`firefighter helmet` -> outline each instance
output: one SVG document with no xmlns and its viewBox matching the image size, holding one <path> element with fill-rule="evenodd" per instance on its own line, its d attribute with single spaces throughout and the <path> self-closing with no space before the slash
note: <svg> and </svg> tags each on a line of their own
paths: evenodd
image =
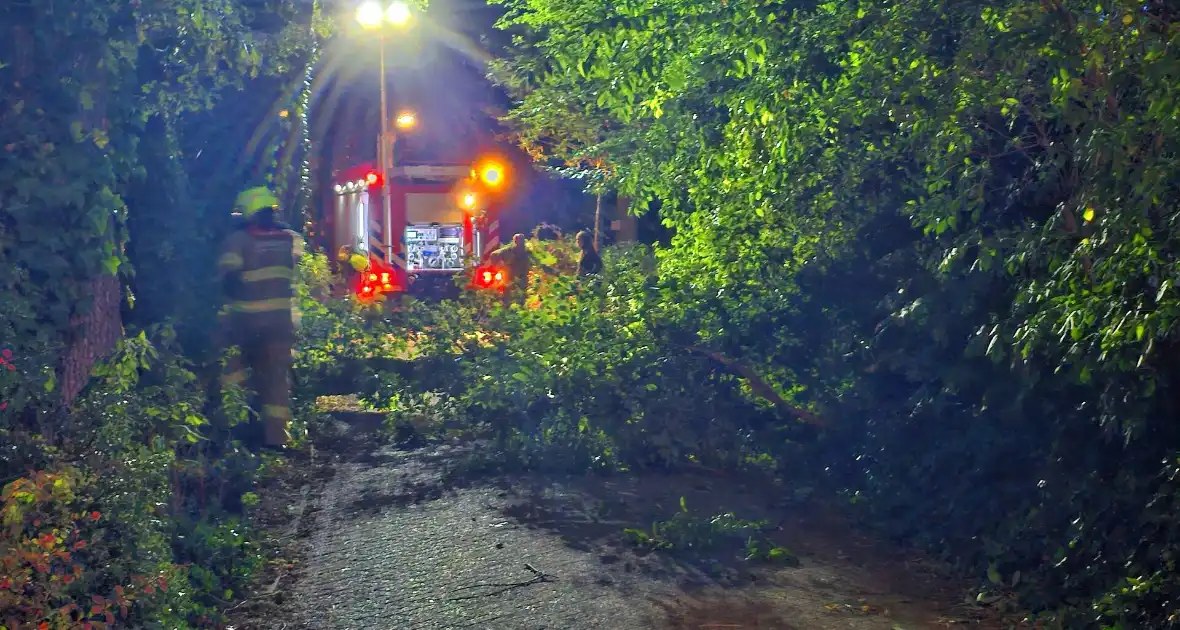
<svg viewBox="0 0 1180 630">
<path fill-rule="evenodd" d="M 358 253 L 353 253 L 349 258 L 349 264 L 358 272 L 362 272 L 368 269 L 370 265 L 370 261 L 368 257 Z"/>
<path fill-rule="evenodd" d="M 260 186 L 248 189 L 239 194 L 235 203 L 235 212 L 240 213 L 244 218 L 248 218 L 260 211 L 267 208 L 277 208 L 279 201 L 272 191 L 268 188 L 264 186 Z"/>
</svg>

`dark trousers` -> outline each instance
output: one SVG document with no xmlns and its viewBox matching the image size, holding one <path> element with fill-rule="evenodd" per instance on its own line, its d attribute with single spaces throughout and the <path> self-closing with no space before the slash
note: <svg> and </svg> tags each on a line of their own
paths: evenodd
<svg viewBox="0 0 1180 630">
<path fill-rule="evenodd" d="M 289 376 L 292 364 L 293 337 L 289 331 L 281 328 L 272 332 L 248 329 L 235 331 L 228 336 L 232 344 L 238 346 L 239 352 L 231 357 L 222 376 L 222 384 L 242 384 L 255 392 L 261 409 L 258 410 L 262 420 L 263 443 L 268 446 L 282 446 L 290 440 L 288 428 L 292 418 Z"/>
<path fill-rule="evenodd" d="M 512 278 L 506 285 L 502 295 L 504 308 L 507 309 L 514 302 L 522 306 L 525 304 L 527 296 L 527 275 L 522 279 Z"/>
</svg>

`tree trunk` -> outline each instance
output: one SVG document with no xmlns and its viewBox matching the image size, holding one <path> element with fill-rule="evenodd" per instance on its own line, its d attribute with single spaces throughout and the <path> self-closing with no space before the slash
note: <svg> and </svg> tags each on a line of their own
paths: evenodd
<svg viewBox="0 0 1180 630">
<path fill-rule="evenodd" d="M 95 364 L 109 356 L 116 347 L 123 334 L 120 305 L 121 287 L 119 279 L 116 275 L 102 273 L 91 281 L 89 289 L 92 299 L 91 307 L 88 312 L 75 316 L 71 321 L 73 337 L 63 357 L 59 381 L 60 385 L 61 402 L 68 407 L 85 387 Z"/>
<path fill-rule="evenodd" d="M 594 246 L 595 250 L 600 250 L 600 229 L 601 221 L 600 217 L 601 211 L 602 191 L 598 191 L 596 198 L 596 203 L 594 223 Z"/>
</svg>

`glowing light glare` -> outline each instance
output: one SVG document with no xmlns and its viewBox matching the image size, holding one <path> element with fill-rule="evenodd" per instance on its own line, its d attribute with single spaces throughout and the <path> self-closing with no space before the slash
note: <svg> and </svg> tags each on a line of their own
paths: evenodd
<svg viewBox="0 0 1180 630">
<path fill-rule="evenodd" d="M 489 283 L 492 281 L 493 275 L 490 271 L 484 271 L 483 274 L 483 279 L 485 283 Z"/>
<path fill-rule="evenodd" d="M 414 113 L 410 112 L 402 112 L 395 118 L 395 124 L 400 128 L 408 128 L 413 127 L 416 123 L 416 117 Z"/>
<path fill-rule="evenodd" d="M 356 20 L 363 28 L 370 29 L 378 28 L 382 23 L 385 18 L 385 13 L 377 2 L 369 1 L 361 4 L 356 11 Z"/>
<path fill-rule="evenodd" d="M 394 1 L 389 5 L 385 12 L 385 18 L 392 24 L 400 26 L 406 24 L 411 18 L 411 12 L 409 6 L 403 2 L 398 2 Z"/>
<path fill-rule="evenodd" d="M 504 169 L 500 164 L 493 162 L 488 162 L 480 167 L 479 172 L 480 179 L 487 185 L 495 187 L 501 185 L 504 180 Z"/>
<path fill-rule="evenodd" d="M 496 272 L 495 275 L 495 280 L 498 282 L 502 280 L 503 280 L 503 272 Z"/>
<path fill-rule="evenodd" d="M 462 200 L 462 204 L 464 208 L 469 210 L 474 209 L 478 200 L 476 195 L 472 192 L 468 192 L 463 195 Z"/>
<path fill-rule="evenodd" d="M 366 176 L 366 182 L 371 185 L 375 184 L 378 180 L 378 176 L 376 172 L 369 172 Z"/>
</svg>

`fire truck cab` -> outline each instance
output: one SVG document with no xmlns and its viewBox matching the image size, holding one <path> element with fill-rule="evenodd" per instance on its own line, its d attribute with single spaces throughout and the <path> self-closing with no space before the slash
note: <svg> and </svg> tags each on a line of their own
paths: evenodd
<svg viewBox="0 0 1180 630">
<path fill-rule="evenodd" d="M 478 185 L 480 165 L 460 164 L 418 164 L 395 167 L 388 188 L 390 196 L 387 207 L 382 196 L 384 187 L 381 174 L 374 164 L 361 164 L 342 171 L 334 178 L 333 201 L 325 233 L 332 253 L 344 248 L 369 257 L 372 273 L 365 276 L 378 279 L 366 292 L 364 277 L 356 290 L 360 296 L 417 291 L 428 285 L 453 284 L 454 275 L 476 267 L 500 244 L 497 210 L 494 198 Z"/>
</svg>

